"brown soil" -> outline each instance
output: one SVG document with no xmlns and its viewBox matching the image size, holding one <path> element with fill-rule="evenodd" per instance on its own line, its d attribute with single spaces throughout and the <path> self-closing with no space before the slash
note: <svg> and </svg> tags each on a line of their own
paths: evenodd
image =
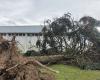
<svg viewBox="0 0 100 80">
<path fill-rule="evenodd" d="M 5 40 L 1 35 L 0 38 L 0 80 L 54 80 L 54 76 L 50 74 L 46 73 L 44 74 L 40 72 L 39 66 L 46 67 L 46 69 L 50 69 L 48 68 L 37 61 L 31 58 L 25 57 L 18 53 L 18 49 L 16 45 L 15 36 L 13 37 L 11 41 Z"/>
</svg>

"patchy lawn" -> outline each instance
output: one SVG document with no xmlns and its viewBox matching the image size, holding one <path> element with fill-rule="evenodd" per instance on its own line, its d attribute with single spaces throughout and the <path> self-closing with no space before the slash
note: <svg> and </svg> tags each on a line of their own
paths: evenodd
<svg viewBox="0 0 100 80">
<path fill-rule="evenodd" d="M 62 65 L 58 64 L 60 65 L 55 65 L 49 66 L 52 68 L 61 72 L 58 74 L 54 74 L 56 78 L 56 80 L 100 80 L 100 71 L 94 70 L 82 70 L 76 67 L 64 65 Z"/>
</svg>

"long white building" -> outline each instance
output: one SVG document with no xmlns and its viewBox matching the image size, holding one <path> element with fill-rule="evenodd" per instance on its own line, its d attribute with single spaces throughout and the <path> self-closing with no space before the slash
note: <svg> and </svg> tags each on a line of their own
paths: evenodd
<svg viewBox="0 0 100 80">
<path fill-rule="evenodd" d="M 0 34 L 4 36 L 5 38 L 10 39 L 11 39 L 13 35 L 16 35 L 16 40 L 18 43 L 19 48 L 23 51 L 21 52 L 24 52 L 28 50 L 29 49 L 33 49 L 37 50 L 37 48 L 35 46 L 36 42 L 39 37 L 42 37 L 41 30 L 42 30 L 42 26 L 34 25 L 32 26 L 0 26 Z"/>
</svg>

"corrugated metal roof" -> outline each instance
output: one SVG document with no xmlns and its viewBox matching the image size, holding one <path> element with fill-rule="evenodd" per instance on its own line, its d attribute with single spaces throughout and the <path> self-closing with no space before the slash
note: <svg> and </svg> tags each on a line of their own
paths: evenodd
<svg viewBox="0 0 100 80">
<path fill-rule="evenodd" d="M 42 28 L 43 27 L 38 25 L 35 25 L 31 26 L 0 26 L 0 33 L 34 33 L 32 32 L 36 33 L 41 32 Z"/>
</svg>

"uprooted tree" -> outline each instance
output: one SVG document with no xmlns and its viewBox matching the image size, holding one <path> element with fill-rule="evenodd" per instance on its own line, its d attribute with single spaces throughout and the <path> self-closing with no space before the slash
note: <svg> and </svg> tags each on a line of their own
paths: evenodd
<svg viewBox="0 0 100 80">
<path fill-rule="evenodd" d="M 11 41 L 9 41 L 5 39 L 1 36 L 0 37 L 0 80 L 54 80 L 54 78 L 51 74 L 47 73 L 43 73 L 41 72 L 39 67 L 41 67 L 54 72 L 58 72 L 54 70 L 53 70 L 50 68 L 46 67 L 46 66 L 41 64 L 41 63 L 36 60 L 32 58 L 30 58 L 23 56 L 20 54 L 19 54 L 17 50 L 18 50 L 15 39 L 15 36 L 13 37 Z"/>
<path fill-rule="evenodd" d="M 96 26 L 98 26 L 98 24 L 99 24 L 97 20 L 91 17 L 87 16 L 82 17 L 79 21 L 76 21 L 72 18 L 70 13 L 66 13 L 68 14 L 64 14 L 62 17 L 56 18 L 52 21 L 50 20 L 45 21 L 44 28 L 42 29 L 43 39 L 39 45 L 40 50 L 41 48 L 42 53 L 49 53 L 48 50 L 50 50 L 51 48 L 51 50 L 50 55 L 51 53 L 51 52 L 62 53 L 66 53 L 66 55 L 69 55 L 75 57 L 75 59 L 78 61 L 76 62 L 82 63 L 82 61 L 83 61 L 83 65 L 85 61 L 86 62 L 90 62 L 88 63 L 97 62 L 99 60 L 100 56 L 100 49 L 99 51 L 100 45 L 100 33 L 97 31 Z M 84 59 L 81 61 L 77 59 Z M 97 55 L 99 56 L 96 56 Z"/>
</svg>

